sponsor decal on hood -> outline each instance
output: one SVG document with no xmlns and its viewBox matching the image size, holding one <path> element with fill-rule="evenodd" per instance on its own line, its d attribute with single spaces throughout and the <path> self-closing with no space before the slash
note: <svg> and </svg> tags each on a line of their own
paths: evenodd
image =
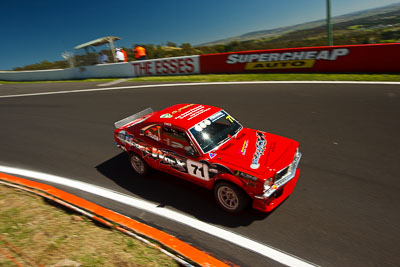
<svg viewBox="0 0 400 267">
<path fill-rule="evenodd" d="M 210 153 L 209 151 L 209 155 L 210 159 L 212 159 L 217 155 L 215 151 L 211 151 Z"/>
<path fill-rule="evenodd" d="M 174 116 L 169 113 L 167 113 L 162 115 L 161 114 L 160 118 L 171 118 Z"/>
<path fill-rule="evenodd" d="M 240 152 L 244 157 L 246 154 L 249 141 L 247 140 L 245 140 L 243 144 L 242 148 Z"/>
<path fill-rule="evenodd" d="M 257 136 L 256 146 L 256 150 L 253 156 L 253 157 L 251 165 L 250 164 L 251 169 L 258 169 L 260 166 L 259 161 L 261 156 L 263 155 L 266 148 L 266 147 L 267 142 L 263 134 L 259 132 L 256 132 Z"/>
</svg>

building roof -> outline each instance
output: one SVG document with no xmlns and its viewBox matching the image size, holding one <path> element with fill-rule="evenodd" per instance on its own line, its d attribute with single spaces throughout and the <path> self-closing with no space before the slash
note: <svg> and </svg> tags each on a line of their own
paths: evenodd
<svg viewBox="0 0 400 267">
<path fill-rule="evenodd" d="M 99 46 L 108 43 L 113 42 L 117 40 L 120 40 L 121 38 L 113 36 L 107 36 L 105 37 L 99 38 L 74 47 L 74 49 L 79 49 L 91 46 Z"/>
</svg>

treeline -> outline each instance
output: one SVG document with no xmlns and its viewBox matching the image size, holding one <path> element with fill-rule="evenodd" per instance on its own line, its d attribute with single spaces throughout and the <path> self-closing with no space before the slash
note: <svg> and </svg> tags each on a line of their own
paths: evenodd
<svg viewBox="0 0 400 267">
<path fill-rule="evenodd" d="M 23 67 L 17 67 L 13 69 L 14 71 L 33 70 L 55 69 L 61 69 L 68 68 L 69 66 L 68 62 L 64 60 L 51 62 L 45 60 L 43 61 L 35 64 L 27 65 Z"/>
</svg>

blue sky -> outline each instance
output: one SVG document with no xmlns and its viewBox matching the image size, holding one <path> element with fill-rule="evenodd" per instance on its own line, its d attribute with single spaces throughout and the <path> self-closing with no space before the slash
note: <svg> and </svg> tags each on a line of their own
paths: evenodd
<svg viewBox="0 0 400 267">
<path fill-rule="evenodd" d="M 1 38 L 0 49 L 0 70 L 9 70 L 16 67 L 37 63 L 43 60 L 55 61 L 62 60 L 61 53 L 65 51 L 73 51 L 74 46 L 97 38 L 110 35 L 123 38 L 116 45 L 130 47 L 134 43 L 153 44 L 157 45 L 169 41 L 179 44 L 188 42 L 194 45 L 225 38 L 253 31 L 277 28 L 325 18 L 326 0 L 203 0 L 199 1 L 189 0 L 145 0 L 141 1 L 131 0 L 122 1 L 60 0 L 1 0 L 0 33 Z M 383 6 L 394 3 L 399 3 L 400 0 L 331 0 L 332 10 L 332 15 L 336 16 L 356 11 Z"/>
</svg>

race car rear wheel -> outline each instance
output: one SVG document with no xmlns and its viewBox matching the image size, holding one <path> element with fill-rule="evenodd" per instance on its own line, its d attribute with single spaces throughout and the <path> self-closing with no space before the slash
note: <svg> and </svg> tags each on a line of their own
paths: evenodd
<svg viewBox="0 0 400 267">
<path fill-rule="evenodd" d="M 148 172 L 149 171 L 149 167 L 145 161 L 137 154 L 135 153 L 133 153 L 129 155 L 130 163 L 135 173 L 141 176 L 145 176 Z"/>
<path fill-rule="evenodd" d="M 220 182 L 215 186 L 214 191 L 214 195 L 217 202 L 222 209 L 229 213 L 235 214 L 240 212 L 248 206 L 249 200 L 248 196 L 239 188 L 231 183 L 225 182 Z"/>
</svg>

